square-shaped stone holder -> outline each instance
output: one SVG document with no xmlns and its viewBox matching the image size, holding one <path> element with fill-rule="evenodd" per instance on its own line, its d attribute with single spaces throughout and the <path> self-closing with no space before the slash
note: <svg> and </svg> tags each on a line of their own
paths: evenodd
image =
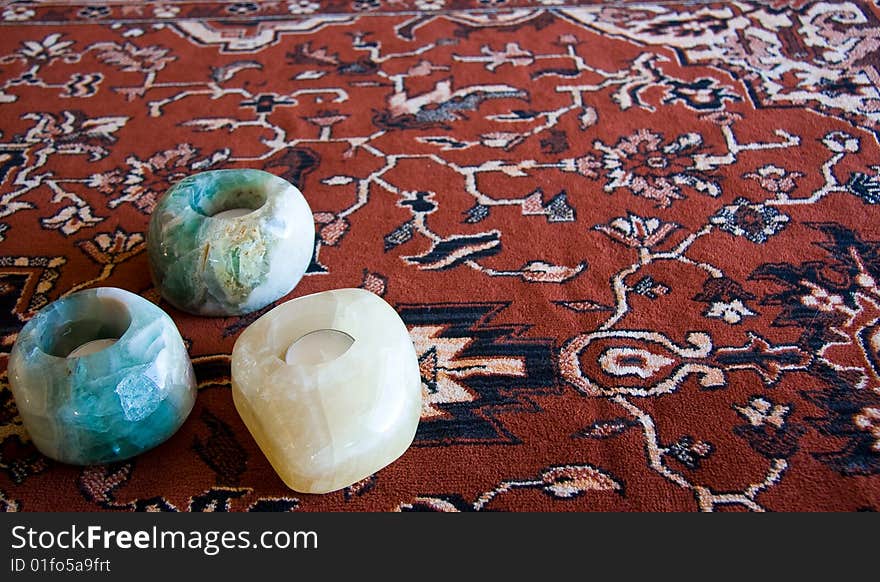
<svg viewBox="0 0 880 582">
<path fill-rule="evenodd" d="M 322 493 L 341 489 L 381 469 L 403 454 L 414 438 L 421 411 L 421 381 L 417 356 L 406 326 L 394 309 L 379 297 L 361 289 L 339 289 L 296 298 L 273 309 L 249 326 L 236 341 L 232 354 L 232 386 L 234 402 L 240 416 L 277 473 L 290 488 L 303 493 Z M 334 360 L 312 365 L 288 365 L 284 358 L 289 345 L 306 334 L 323 329 L 342 331 L 355 340 L 348 350 Z"/>
</svg>

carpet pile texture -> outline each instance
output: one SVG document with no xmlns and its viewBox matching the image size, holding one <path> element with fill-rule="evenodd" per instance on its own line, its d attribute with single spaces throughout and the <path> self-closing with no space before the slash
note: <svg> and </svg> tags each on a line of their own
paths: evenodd
<svg viewBox="0 0 880 582">
<path fill-rule="evenodd" d="M 507 0 L 299 0 L 268 2 L 3 2 L 0 6 L 0 373 L 0 509 L 12 510 L 314 511 L 877 510 L 880 506 L 880 11 L 873 2 L 783 1 L 615 3 Z M 196 171 L 258 167 L 299 185 L 314 212 L 318 240 L 307 275 L 290 297 L 341 287 L 365 287 L 395 306 L 409 327 L 420 361 L 425 406 L 414 445 L 399 461 L 343 491 L 316 497 L 285 489 L 232 407 L 228 358 L 236 337 L 256 316 L 199 319 L 165 305 L 186 340 L 200 382 L 196 408 L 181 430 L 162 446 L 128 462 L 82 468 L 56 464 L 37 453 L 20 422 L 4 368 L 20 327 L 49 301 L 86 286 L 117 286 L 160 302 L 146 266 L 145 233 L 151 210 L 168 185 Z"/>
</svg>

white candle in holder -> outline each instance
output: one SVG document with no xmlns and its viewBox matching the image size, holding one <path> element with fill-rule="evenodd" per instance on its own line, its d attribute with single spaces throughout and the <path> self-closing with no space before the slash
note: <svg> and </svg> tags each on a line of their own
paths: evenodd
<svg viewBox="0 0 880 582">
<path fill-rule="evenodd" d="M 108 338 L 106 339 L 98 339 L 87 342 L 77 347 L 68 354 L 67 358 L 73 358 L 86 356 L 98 352 L 115 344 L 119 340 Z"/>
<path fill-rule="evenodd" d="M 331 329 L 323 329 L 307 333 L 291 344 L 285 355 L 285 362 L 289 365 L 313 365 L 332 361 L 346 352 L 354 342 L 353 338 L 344 332 Z"/>
</svg>

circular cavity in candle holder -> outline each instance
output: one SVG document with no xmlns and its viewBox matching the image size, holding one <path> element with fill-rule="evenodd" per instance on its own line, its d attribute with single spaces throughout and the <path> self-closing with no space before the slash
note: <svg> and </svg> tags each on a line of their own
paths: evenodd
<svg viewBox="0 0 880 582">
<path fill-rule="evenodd" d="M 107 348 L 116 343 L 130 327 L 132 319 L 128 309 L 122 301 L 111 297 L 95 297 L 91 314 L 72 320 L 59 315 L 46 317 L 47 323 L 40 337 L 39 346 L 44 353 L 61 358 L 72 358 L 86 356 Z"/>
<path fill-rule="evenodd" d="M 107 338 L 89 341 L 81 345 L 70 352 L 67 357 L 70 358 L 83 357 L 103 350 L 117 343 L 118 339 Z"/>
<path fill-rule="evenodd" d="M 238 218 L 254 212 L 254 209 L 246 208 L 233 208 L 218 213 L 212 216 L 212 218 L 217 219 L 224 219 L 229 220 Z"/>
<path fill-rule="evenodd" d="M 204 192 L 193 191 L 190 196 L 189 205 L 197 213 L 210 218 L 221 219 L 237 218 L 249 214 L 262 208 L 268 200 L 267 192 L 263 189 L 255 187 L 220 187 L 215 184 L 217 188 L 213 194 L 205 196 Z M 205 187 L 210 188 L 211 185 Z"/>
<path fill-rule="evenodd" d="M 332 361 L 346 353 L 355 341 L 351 336 L 344 332 L 333 329 L 319 329 L 303 335 L 293 342 L 286 351 L 285 362 L 289 365 L 314 365 Z"/>
</svg>

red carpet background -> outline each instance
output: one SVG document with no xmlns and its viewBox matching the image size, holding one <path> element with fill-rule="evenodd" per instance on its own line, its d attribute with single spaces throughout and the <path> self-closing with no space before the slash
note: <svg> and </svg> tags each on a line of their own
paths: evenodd
<svg viewBox="0 0 880 582">
<path fill-rule="evenodd" d="M 880 9 L 871 2 L 775 1 L 576 5 L 555 0 L 299 0 L 291 2 L 3 2 L 0 14 L 0 370 L 20 327 L 44 304 L 74 290 L 99 285 L 123 287 L 158 302 L 147 271 L 144 234 L 156 198 L 185 174 L 216 168 L 260 168 L 299 185 L 314 211 L 319 238 L 308 274 L 291 297 L 339 287 L 364 286 L 395 306 L 407 323 L 419 353 L 424 387 L 424 415 L 414 445 L 398 462 L 344 491 L 321 496 L 295 494 L 283 486 L 237 416 L 229 389 L 229 353 L 239 332 L 257 317 L 204 319 L 168 309 L 188 343 L 200 385 L 197 405 L 183 428 L 167 443 L 129 462 L 81 468 L 56 464 L 36 452 L 20 422 L 4 371 L 0 379 L 0 507 L 7 510 L 378 510 L 484 511 L 501 510 L 875 510 L 880 508 L 880 57 Z"/>
</svg>

